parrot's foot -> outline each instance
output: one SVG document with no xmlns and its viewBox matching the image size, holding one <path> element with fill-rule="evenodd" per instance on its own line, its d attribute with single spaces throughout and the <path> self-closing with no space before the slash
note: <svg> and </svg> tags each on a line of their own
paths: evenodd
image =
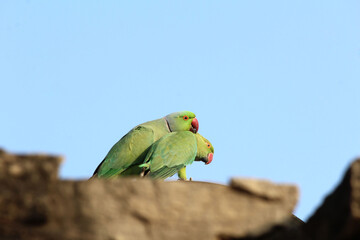
<svg viewBox="0 0 360 240">
<path fill-rule="evenodd" d="M 192 181 L 192 180 L 191 176 L 189 179 L 185 179 L 179 178 L 178 181 Z"/>
<path fill-rule="evenodd" d="M 141 173 L 140 172 L 140 177 L 144 177 L 145 175 L 146 168 L 144 166 Z"/>
</svg>

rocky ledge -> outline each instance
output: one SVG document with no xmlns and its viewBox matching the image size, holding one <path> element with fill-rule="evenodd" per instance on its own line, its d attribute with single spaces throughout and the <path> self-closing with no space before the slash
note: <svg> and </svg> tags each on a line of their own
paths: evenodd
<svg viewBox="0 0 360 240">
<path fill-rule="evenodd" d="M 251 179 L 232 179 L 229 186 L 203 182 L 167 182 L 133 178 L 125 178 L 109 181 L 104 180 L 78 181 L 58 180 L 58 171 L 62 157 L 41 155 L 15 155 L 0 151 L 0 239 L 8 240 L 19 239 L 56 239 L 97 240 L 147 239 L 160 240 L 207 239 L 229 240 L 233 239 L 248 240 L 260 239 L 264 240 L 277 239 L 360 239 L 360 160 L 354 162 L 337 189 L 332 193 L 309 221 L 304 223 L 292 214 L 298 198 L 297 186 L 274 184 L 268 181 Z"/>
</svg>

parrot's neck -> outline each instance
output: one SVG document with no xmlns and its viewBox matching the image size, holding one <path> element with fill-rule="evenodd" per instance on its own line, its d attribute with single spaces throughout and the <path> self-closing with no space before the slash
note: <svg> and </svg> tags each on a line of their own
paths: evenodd
<svg viewBox="0 0 360 240">
<path fill-rule="evenodd" d="M 163 118 L 166 124 L 167 128 L 169 132 L 172 132 L 169 124 L 165 117 Z"/>
</svg>

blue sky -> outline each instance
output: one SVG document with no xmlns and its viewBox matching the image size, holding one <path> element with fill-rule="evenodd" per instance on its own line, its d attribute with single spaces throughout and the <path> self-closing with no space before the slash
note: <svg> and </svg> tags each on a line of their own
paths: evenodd
<svg viewBox="0 0 360 240">
<path fill-rule="evenodd" d="M 281 183 L 294 183 L 300 187 L 301 197 L 295 213 L 305 221 L 343 176 L 343 172 L 354 158 L 360 155 L 360 27 L 360 3 L 356 1 L 155 1 L 148 2 L 96 1 L 29 1 L 0 1 L 0 74 L 1 88 L 0 147 L 12 152 L 31 153 L 36 152 L 60 154 L 66 158 L 61 170 L 61 177 L 71 179 L 88 178 L 113 144 L 137 124 L 159 118 L 171 112 L 186 110 L 196 112 L 200 125 L 199 132 L 211 141 L 215 148 L 214 161 L 209 165 L 194 163 L 188 170 L 188 175 L 197 180 L 226 183 L 234 176 L 262 178 Z"/>
</svg>

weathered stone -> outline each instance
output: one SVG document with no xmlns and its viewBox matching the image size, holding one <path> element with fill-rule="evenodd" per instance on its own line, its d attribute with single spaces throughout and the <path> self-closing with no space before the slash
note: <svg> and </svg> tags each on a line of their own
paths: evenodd
<svg viewBox="0 0 360 240">
<path fill-rule="evenodd" d="M 32 181 L 56 181 L 58 178 L 58 172 L 60 164 L 62 161 L 62 157 L 56 156 L 51 156 L 42 154 L 24 155 L 15 155 L 6 153 L 4 150 L 0 149 L 0 181 L 4 180 L 7 181 L 13 180 Z"/>
<path fill-rule="evenodd" d="M 293 215 L 280 224 L 275 225 L 268 231 L 261 235 L 257 236 L 242 237 L 238 237 L 224 236 L 219 239 L 221 240 L 311 240 L 303 234 L 302 228 L 304 224 L 304 222 L 295 216 Z"/>
<path fill-rule="evenodd" d="M 315 213 L 308 221 L 305 226 L 306 233 L 315 240 L 355 239 L 360 239 L 360 158 L 352 163 L 339 186 L 325 199 L 323 204 L 318 209 Z"/>
<path fill-rule="evenodd" d="M 298 192 L 296 187 L 292 185 L 275 185 L 270 182 L 265 180 L 251 179 L 240 179 L 236 178 L 231 180 L 230 186 L 239 191 L 265 199 L 268 201 L 277 201 L 296 204 L 298 196 Z M 220 237 L 221 240 L 285 240 L 289 239 L 296 240 L 301 240 L 306 239 L 302 233 L 302 227 L 304 223 L 299 219 L 296 216 L 292 215 L 281 221 L 272 225 L 268 230 L 263 232 L 263 234 L 259 235 L 257 234 L 244 237 L 237 237 L 226 235 Z M 261 217 L 261 213 L 255 213 L 253 214 Z"/>
<path fill-rule="evenodd" d="M 296 204 L 298 197 L 298 191 L 296 186 L 292 185 L 276 185 L 266 180 L 252 179 L 232 178 L 230 184 L 230 186 L 240 191 L 256 196 L 266 199 L 270 201 L 283 201 L 290 202 L 294 205 Z"/>
<path fill-rule="evenodd" d="M 244 186 L 254 185 L 246 180 L 234 180 L 231 187 L 222 185 L 202 182 L 165 182 L 146 179 L 136 179 L 126 178 L 109 181 L 102 180 L 80 181 L 54 181 L 54 171 L 59 163 L 59 158 L 39 156 L 23 157 L 18 158 L 2 152 L 0 159 L 0 165 L 3 169 L 2 173 L 8 174 L 6 178 L 0 178 L 0 239 L 74 239 L 105 240 L 160 239 L 219 239 L 226 235 L 235 238 L 263 235 L 276 225 L 282 224 L 289 218 L 294 207 L 297 194 L 296 188 L 292 186 L 282 186 L 266 183 L 266 192 L 262 193 L 258 188 L 245 191 L 237 186 L 234 182 Z M 13 168 L 11 161 L 18 162 L 19 166 Z"/>
</svg>

